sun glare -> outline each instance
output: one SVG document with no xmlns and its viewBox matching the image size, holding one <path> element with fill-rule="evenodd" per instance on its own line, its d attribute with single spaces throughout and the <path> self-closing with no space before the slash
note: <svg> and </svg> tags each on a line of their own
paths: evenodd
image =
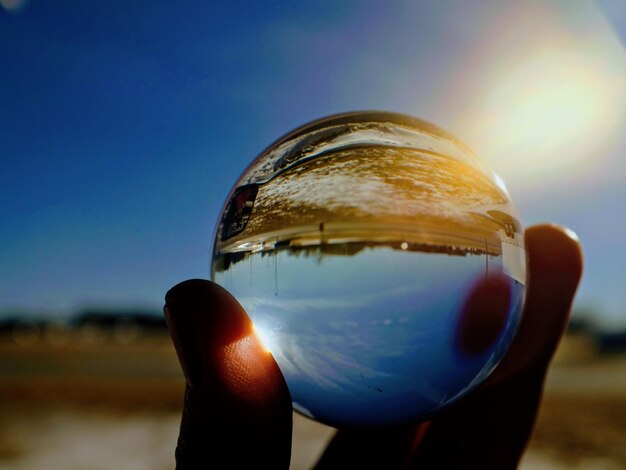
<svg viewBox="0 0 626 470">
<path fill-rule="evenodd" d="M 596 126 L 600 121 L 607 105 L 607 98 L 588 69 L 572 64 L 561 68 L 560 73 L 546 73 L 545 67 L 540 64 L 528 64 L 525 70 L 520 71 L 518 76 L 512 78 L 506 86 L 508 93 L 518 89 L 518 105 L 507 124 L 512 135 L 522 133 L 517 144 L 527 142 L 531 145 L 550 147 L 564 138 L 574 138 L 579 134 L 585 132 L 585 128 Z"/>
<path fill-rule="evenodd" d="M 490 145 L 494 153 L 512 173 L 517 171 L 523 174 L 545 174 L 579 162 L 590 157 L 594 149 L 612 133 L 623 111 L 624 89 L 624 77 L 607 72 L 587 57 L 568 53 L 559 53 L 555 51 L 537 56 L 510 72 L 492 92 L 485 102 L 486 111 L 485 115 L 490 123 Z"/>
<path fill-rule="evenodd" d="M 269 335 L 255 324 L 253 324 L 253 331 L 256 336 L 259 340 L 264 350 L 268 353 L 272 354 L 272 348 L 271 350 L 272 343 L 270 335 Z"/>
</svg>

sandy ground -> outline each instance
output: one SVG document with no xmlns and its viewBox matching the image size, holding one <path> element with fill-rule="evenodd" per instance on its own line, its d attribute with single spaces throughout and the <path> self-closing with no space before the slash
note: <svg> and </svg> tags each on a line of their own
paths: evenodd
<svg viewBox="0 0 626 470">
<path fill-rule="evenodd" d="M 19 348 L 0 345 L 0 468 L 9 470 L 42 469 L 92 470 L 107 469 L 171 469 L 174 465 L 173 455 L 179 424 L 179 409 L 182 397 L 182 378 L 169 343 L 161 339 L 136 346 L 105 345 Z M 520 467 L 524 470 L 596 469 L 596 470 L 626 469 L 626 356 L 598 358 L 578 352 L 556 362 L 550 373 L 538 425 L 529 449 Z M 292 469 L 309 469 L 333 433 L 332 429 L 295 415 Z"/>
<path fill-rule="evenodd" d="M 100 412 L 61 408 L 38 413 L 22 410 L 5 414 L 0 422 L 2 433 L 0 444 L 0 468 L 10 470 L 43 469 L 92 470 L 117 469 L 121 470 L 174 469 L 174 453 L 180 417 L 176 412 L 142 412 L 138 413 Z M 296 415 L 294 419 L 294 445 L 291 468 L 296 469 L 307 469 L 314 463 L 319 453 L 333 433 L 333 429 L 322 426 Z"/>
<path fill-rule="evenodd" d="M 150 412 L 128 413 L 78 410 L 70 408 L 58 408 L 41 412 L 18 410 L 4 414 L 0 423 L 2 430 L 0 438 L 0 468 L 11 470 L 43 469 L 92 470 L 117 469 L 121 470 L 164 469 L 174 469 L 174 452 L 180 416 L 174 412 Z M 594 432 L 595 437 L 588 439 L 583 434 L 567 436 L 565 442 L 558 440 L 551 442 L 544 434 L 551 429 L 549 425 L 546 429 L 537 429 L 541 437 L 533 442 L 521 465 L 521 470 L 557 470 L 574 469 L 617 470 L 625 468 L 626 461 L 619 446 L 623 446 L 624 433 L 610 438 L 608 445 L 615 447 L 604 456 L 602 450 L 603 432 Z M 294 419 L 294 443 L 291 469 L 309 469 L 327 442 L 332 436 L 333 430 L 296 415 Z"/>
</svg>

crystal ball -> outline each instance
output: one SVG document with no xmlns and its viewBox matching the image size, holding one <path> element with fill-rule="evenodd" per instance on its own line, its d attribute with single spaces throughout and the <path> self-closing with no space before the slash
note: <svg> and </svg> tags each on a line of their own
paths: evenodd
<svg viewBox="0 0 626 470">
<path fill-rule="evenodd" d="M 263 344 L 271 351 L 286 380 L 296 411 L 333 427 L 387 425 L 425 419 L 466 394 L 483 381 L 497 365 L 512 340 L 521 315 L 526 275 L 523 230 L 504 184 L 473 152 L 455 137 L 429 122 L 403 115 L 379 112 L 356 112 L 326 117 L 299 128 L 276 141 L 251 163 L 231 190 L 217 224 L 212 260 L 212 279 L 230 291 L 247 311 Z"/>
</svg>

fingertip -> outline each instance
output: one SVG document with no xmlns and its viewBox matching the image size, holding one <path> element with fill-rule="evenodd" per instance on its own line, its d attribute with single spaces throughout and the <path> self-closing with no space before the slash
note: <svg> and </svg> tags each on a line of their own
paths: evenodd
<svg viewBox="0 0 626 470">
<path fill-rule="evenodd" d="M 235 310 L 243 310 L 231 294 L 217 283 L 203 279 L 189 279 L 178 284 L 171 288 L 165 295 L 165 306 L 178 322 L 180 316 L 205 316 L 208 311 L 218 312 L 218 306 L 221 310 L 226 307 L 229 312 Z"/>
<path fill-rule="evenodd" d="M 272 401 L 277 396 L 288 397 L 287 388 L 282 375 L 273 357 L 263 345 L 257 334 L 252 322 L 243 308 L 227 290 L 213 282 L 200 279 L 191 279 L 174 286 L 166 295 L 166 303 L 164 310 L 172 338 L 188 384 L 205 387 L 208 385 L 252 406 L 260 405 L 267 401 Z"/>
<path fill-rule="evenodd" d="M 583 255 L 581 246 L 578 236 L 571 230 L 565 227 L 554 224 L 543 224 L 528 228 L 526 235 L 526 247 L 530 273 L 525 314 L 538 325 L 542 325 L 546 334 L 552 331 L 552 338 L 554 348 L 569 320 L 570 309 L 583 272 Z"/>
<path fill-rule="evenodd" d="M 205 290 L 211 288 L 211 282 L 203 279 L 188 279 L 177 284 L 168 290 L 165 296 L 165 307 L 172 308 L 178 306 L 182 303 L 187 303 L 191 299 L 201 297 Z"/>
<path fill-rule="evenodd" d="M 188 383 L 200 383 L 207 380 L 207 371 L 211 369 L 220 351 L 228 345 L 250 334 L 252 325 L 245 311 L 227 291 L 217 284 L 207 280 L 191 279 L 180 283 L 168 291 L 165 297 L 164 315 L 177 353 Z"/>
<path fill-rule="evenodd" d="M 577 284 L 583 272 L 583 253 L 579 237 L 574 231 L 566 227 L 555 224 L 540 224 L 528 228 L 525 233 L 525 240 L 531 272 L 548 268 L 557 269 Z"/>
</svg>

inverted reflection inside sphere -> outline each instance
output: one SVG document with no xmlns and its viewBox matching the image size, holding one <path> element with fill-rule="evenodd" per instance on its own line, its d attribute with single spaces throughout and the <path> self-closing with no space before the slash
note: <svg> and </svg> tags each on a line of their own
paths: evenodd
<svg viewBox="0 0 626 470">
<path fill-rule="evenodd" d="M 505 187 L 488 167 L 455 138 L 428 122 L 396 114 L 366 112 L 333 116 L 304 126 L 276 142 L 256 159 L 237 182 L 227 200 L 216 232 L 211 277 L 230 291 L 248 312 L 263 343 L 272 352 L 286 380 L 297 411 L 334 426 L 392 424 L 426 417 L 460 397 L 484 380 L 497 364 L 510 343 L 519 320 L 524 293 L 525 263 L 522 229 Z"/>
</svg>

